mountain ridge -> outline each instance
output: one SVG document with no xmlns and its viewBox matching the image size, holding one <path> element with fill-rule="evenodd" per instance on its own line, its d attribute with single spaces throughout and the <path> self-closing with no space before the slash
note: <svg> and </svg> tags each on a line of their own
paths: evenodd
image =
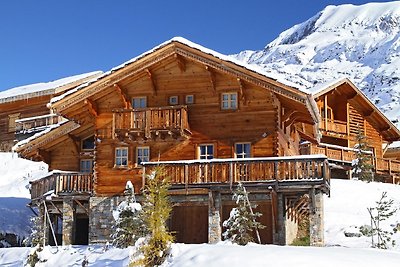
<svg viewBox="0 0 400 267">
<path fill-rule="evenodd" d="M 370 3 L 358 6 L 349 4 L 336 6 L 330 5 L 304 22 L 293 26 L 280 34 L 277 38 L 268 44 L 262 49 L 257 51 L 245 50 L 233 56 L 237 59 L 260 66 L 266 71 L 272 74 L 283 76 L 289 81 L 309 89 L 319 84 L 343 78 L 350 78 L 393 122 L 398 122 L 400 117 L 400 1 L 382 3 Z"/>
</svg>

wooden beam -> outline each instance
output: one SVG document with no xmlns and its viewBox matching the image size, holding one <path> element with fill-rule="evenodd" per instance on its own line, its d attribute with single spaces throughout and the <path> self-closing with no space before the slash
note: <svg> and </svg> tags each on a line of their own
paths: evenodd
<svg viewBox="0 0 400 267">
<path fill-rule="evenodd" d="M 186 70 L 186 65 L 184 60 L 183 57 L 177 54 L 174 55 L 174 56 L 177 61 L 179 69 L 180 69 L 181 73 L 185 72 Z"/>
<path fill-rule="evenodd" d="M 49 164 L 51 161 L 51 152 L 41 149 L 38 149 L 37 151 L 37 155 L 45 162 Z"/>
<path fill-rule="evenodd" d="M 364 113 L 363 115 L 366 117 L 368 117 L 372 115 L 375 111 L 373 109 L 369 111 Z"/>
<path fill-rule="evenodd" d="M 213 88 L 214 93 L 216 92 L 215 79 L 215 75 L 212 70 L 209 66 L 205 66 L 206 71 L 208 72 L 211 85 L 212 90 Z"/>
<path fill-rule="evenodd" d="M 95 118 L 98 116 L 98 112 L 97 105 L 93 102 L 88 99 L 86 99 L 85 98 L 84 103 L 87 107 L 90 114 Z"/>
<path fill-rule="evenodd" d="M 347 100 L 351 100 L 355 98 L 357 95 L 356 91 L 355 93 L 352 94 L 347 96 Z"/>
<path fill-rule="evenodd" d="M 68 137 L 73 143 L 77 153 L 81 152 L 80 151 L 80 139 L 73 135 L 69 133 L 67 135 Z"/>
<path fill-rule="evenodd" d="M 89 212 L 88 211 L 80 201 L 76 199 L 73 200 L 85 211 L 85 212 L 89 217 Z"/>
<path fill-rule="evenodd" d="M 283 114 L 281 121 L 284 122 L 288 120 L 293 114 L 297 112 L 296 110 L 288 109 L 286 110 L 285 108 L 285 114 Z"/>
<path fill-rule="evenodd" d="M 112 86 L 114 86 L 116 92 L 118 93 L 122 103 L 125 109 L 131 109 L 132 107 L 131 101 L 129 101 L 129 99 L 126 94 L 124 90 L 116 83 Z"/>
<path fill-rule="evenodd" d="M 245 89 L 244 91 L 245 87 L 244 82 L 239 78 L 237 78 L 237 80 L 239 87 L 239 99 L 245 104 L 246 104 L 246 100 Z"/>
<path fill-rule="evenodd" d="M 149 78 L 151 83 L 150 86 L 151 84 L 151 90 L 152 88 L 153 95 L 157 95 L 157 90 L 156 83 L 155 83 L 153 75 L 149 69 L 147 69 L 149 68 L 145 69 L 146 74 L 147 72 L 148 78 Z"/>
</svg>

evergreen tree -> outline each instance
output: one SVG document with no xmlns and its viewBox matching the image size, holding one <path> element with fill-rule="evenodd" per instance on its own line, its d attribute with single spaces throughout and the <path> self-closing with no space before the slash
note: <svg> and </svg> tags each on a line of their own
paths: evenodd
<svg viewBox="0 0 400 267">
<path fill-rule="evenodd" d="M 237 207 L 232 209 L 228 220 L 224 221 L 223 225 L 226 230 L 223 234 L 224 239 L 228 239 L 235 243 L 241 245 L 245 245 L 250 242 L 254 242 L 254 230 L 258 236 L 258 230 L 266 227 L 260 223 L 256 221 L 262 214 L 258 212 L 254 213 L 253 210 L 258 206 L 254 204 L 250 204 L 248 197 L 248 194 L 244 186 L 240 183 L 239 183 L 235 192 L 234 193 L 233 199 L 236 200 Z"/>
<path fill-rule="evenodd" d="M 146 229 L 144 225 L 142 213 L 142 208 L 140 204 L 136 202 L 134 195 L 133 188 L 126 187 L 128 188 L 125 192 L 128 196 L 126 201 L 121 202 L 117 210 L 116 214 L 113 214 L 117 223 L 113 226 L 114 232 L 111 236 L 113 240 L 113 245 L 119 248 L 125 248 L 129 246 L 133 246 L 138 238 L 143 237 L 147 234 Z"/>
<path fill-rule="evenodd" d="M 369 182 L 373 180 L 374 173 L 373 172 L 373 166 L 371 162 L 372 153 L 368 152 L 369 148 L 367 138 L 359 128 L 356 137 L 356 158 L 353 162 L 353 176 L 360 180 Z"/>
<path fill-rule="evenodd" d="M 143 204 L 143 211 L 144 221 L 149 232 L 149 235 L 145 243 L 142 248 L 143 255 L 144 257 L 139 264 L 150 267 L 157 266 L 163 263 L 168 254 L 170 244 L 173 240 L 173 237 L 167 229 L 167 220 L 169 219 L 172 207 L 168 197 L 168 190 L 170 186 L 170 179 L 165 173 L 162 167 L 157 167 L 153 173 L 147 176 L 146 182 L 147 182 L 143 195 L 144 199 Z"/>
<path fill-rule="evenodd" d="M 377 248 L 384 249 L 388 249 L 390 242 L 393 247 L 395 244 L 394 239 L 392 242 L 391 236 L 395 233 L 382 229 L 380 223 L 385 220 L 393 216 L 396 211 L 397 210 L 392 208 L 394 202 L 393 199 L 387 200 L 387 192 L 383 192 L 379 201 L 376 202 L 376 207 L 368 208 L 367 209 L 370 215 L 371 221 L 371 228 L 370 232 L 372 241 L 372 246 Z M 375 234 L 377 237 L 377 243 L 374 242 L 374 238 Z"/>
<path fill-rule="evenodd" d="M 39 216 L 34 216 L 36 217 L 31 217 L 30 222 L 31 220 L 31 233 L 29 237 L 28 237 L 24 240 L 24 244 L 32 247 L 36 247 L 37 245 L 42 246 L 43 244 L 43 240 L 44 238 L 42 230 L 42 218 Z"/>
</svg>

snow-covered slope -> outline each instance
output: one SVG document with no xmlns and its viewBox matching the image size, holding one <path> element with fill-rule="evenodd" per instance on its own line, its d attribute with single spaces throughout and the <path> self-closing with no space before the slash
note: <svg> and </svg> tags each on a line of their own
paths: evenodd
<svg viewBox="0 0 400 267">
<path fill-rule="evenodd" d="M 386 113 L 389 118 L 393 120 L 399 119 L 400 115 L 400 1 L 384 3 L 371 3 L 359 6 L 351 5 L 329 6 L 305 22 L 294 26 L 280 34 L 278 38 L 267 45 L 264 49 L 257 51 L 244 51 L 234 56 L 238 59 L 251 64 L 256 64 L 275 75 L 284 75 L 288 80 L 310 88 L 319 83 L 341 78 L 349 78 Z"/>
<path fill-rule="evenodd" d="M 37 179 L 43 176 L 47 173 L 48 168 L 47 164 L 40 162 L 34 162 L 24 159 L 18 158 L 17 154 L 0 152 L 0 233 L 5 234 L 14 234 L 21 239 L 29 235 L 30 231 L 30 218 L 33 214 L 26 205 L 30 202 L 29 181 Z M 0 238 L 0 242 L 4 242 L 3 238 Z"/>
</svg>

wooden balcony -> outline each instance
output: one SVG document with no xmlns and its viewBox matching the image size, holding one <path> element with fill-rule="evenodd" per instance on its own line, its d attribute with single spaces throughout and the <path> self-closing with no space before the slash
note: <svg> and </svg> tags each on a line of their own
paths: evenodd
<svg viewBox="0 0 400 267">
<path fill-rule="evenodd" d="M 174 138 L 185 137 L 185 138 L 191 134 L 189 127 L 187 108 L 186 106 L 172 106 L 168 107 L 153 108 L 139 109 L 126 109 L 114 110 L 113 115 L 112 129 L 113 137 L 120 138 L 125 138 L 127 137 L 132 140 L 140 139 L 143 140 L 159 138 L 164 139 L 170 137 Z"/>
<path fill-rule="evenodd" d="M 316 154 L 322 154 L 326 155 L 329 161 L 335 161 L 350 165 L 352 160 L 356 159 L 356 149 L 342 147 L 331 145 L 317 145 L 308 143 L 301 145 L 301 154 L 305 155 Z M 389 174 L 400 173 L 400 161 L 381 158 L 378 158 L 371 154 L 371 160 L 373 165 L 376 172 L 385 173 Z"/>
<path fill-rule="evenodd" d="M 271 182 L 281 182 L 314 183 L 321 184 L 324 186 L 329 186 L 330 174 L 327 159 L 324 155 L 312 155 L 308 156 L 273 157 L 236 159 L 238 158 L 226 159 L 198 160 L 184 161 L 143 162 L 143 174 L 149 173 L 158 166 L 162 166 L 165 174 L 170 177 L 172 185 L 180 185 L 186 188 L 193 187 L 203 187 L 208 185 L 212 186 L 216 185 L 232 187 L 234 183 L 240 182 L 257 184 L 261 184 Z M 143 175 L 143 187 L 145 184 L 147 176 Z"/>
<path fill-rule="evenodd" d="M 26 118 L 16 120 L 16 127 L 15 129 L 16 133 L 20 133 L 33 132 L 44 129 L 47 126 L 53 125 L 58 123 L 65 119 L 61 116 L 54 114 L 50 114 L 46 115 Z"/>
<path fill-rule="evenodd" d="M 321 122 L 320 120 L 319 128 L 329 133 L 344 135 L 347 135 L 347 123 L 342 121 L 322 118 Z"/>
<path fill-rule="evenodd" d="M 79 195 L 83 194 L 90 195 L 93 190 L 93 178 L 92 174 L 82 173 L 54 173 L 50 175 L 34 181 L 30 182 L 31 186 L 31 200 L 39 199 L 45 196 L 45 195 L 54 194 L 57 196 L 64 195 Z"/>
</svg>

